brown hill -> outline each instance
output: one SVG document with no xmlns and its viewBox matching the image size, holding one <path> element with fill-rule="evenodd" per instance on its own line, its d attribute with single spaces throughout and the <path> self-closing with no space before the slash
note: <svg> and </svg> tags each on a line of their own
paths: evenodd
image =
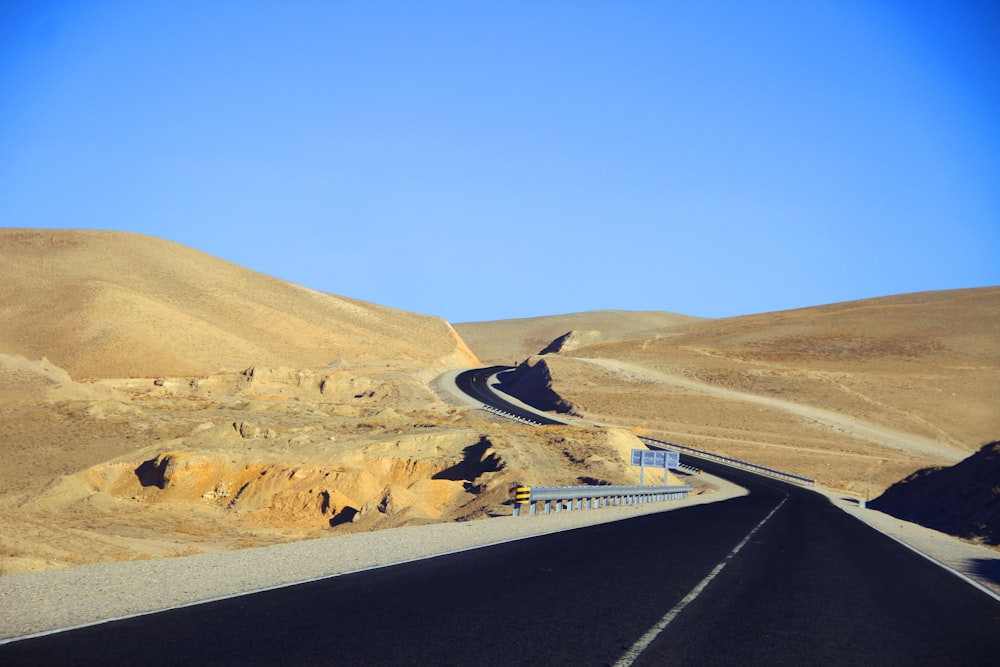
<svg viewBox="0 0 1000 667">
<path fill-rule="evenodd" d="M 870 504 L 872 508 L 939 531 L 992 545 L 1000 545 L 1000 442 L 993 442 L 954 466 L 929 468 L 918 471 L 892 486 Z"/>
<path fill-rule="evenodd" d="M 43 356 L 76 378 L 143 377 L 205 374 L 257 366 L 317 367 L 334 362 L 392 362 L 443 367 L 476 364 L 476 359 L 446 321 L 310 290 L 230 263 L 176 243 L 132 233 L 92 231 L 2 229 L 0 241 L 0 353 L 37 359 Z"/>
<path fill-rule="evenodd" d="M 480 518 L 503 511 L 516 484 L 636 483 L 627 453 L 641 442 L 625 430 L 527 426 L 503 421 L 453 400 L 440 377 L 478 362 L 447 322 L 309 290 L 240 267 L 177 244 L 140 235 L 108 232 L 0 230 L 0 574 L 104 560 L 180 555 L 418 523 Z"/>
<path fill-rule="evenodd" d="M 585 346 L 541 357 L 551 386 L 573 411 L 598 421 L 647 428 L 665 439 L 813 477 L 825 484 L 864 495 L 871 474 L 874 493 L 921 467 L 952 464 L 1000 434 L 1000 345 L 1000 288 L 988 288 L 912 294 L 742 317 L 696 322 L 671 328 L 670 334 Z"/>
<path fill-rule="evenodd" d="M 667 333 L 672 327 L 702 320 L 696 317 L 666 312 L 603 310 L 541 317 L 454 324 L 455 328 L 480 359 L 487 363 L 514 364 L 551 346 L 556 339 L 561 338 L 560 348 L 640 337 L 646 338 Z"/>
</svg>

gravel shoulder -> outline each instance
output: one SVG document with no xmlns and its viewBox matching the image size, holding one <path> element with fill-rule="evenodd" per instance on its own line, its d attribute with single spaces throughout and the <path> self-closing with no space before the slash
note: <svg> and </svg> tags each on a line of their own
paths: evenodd
<svg viewBox="0 0 1000 667">
<path fill-rule="evenodd" d="M 501 517 L 461 523 L 434 524 L 347 535 L 230 552 L 156 560 L 98 563 L 59 570 L 0 576 L 0 643 L 20 638 L 239 595 L 524 538 L 738 497 L 747 493 L 742 487 L 705 475 L 719 490 L 677 501 L 523 517 Z M 839 508 L 959 573 L 1000 600 L 1000 550 L 968 543 L 860 506 L 855 499 L 819 489 Z"/>
</svg>

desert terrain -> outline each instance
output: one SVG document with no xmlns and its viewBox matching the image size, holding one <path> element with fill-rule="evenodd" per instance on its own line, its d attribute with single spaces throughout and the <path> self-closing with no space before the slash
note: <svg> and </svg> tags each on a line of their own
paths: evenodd
<svg viewBox="0 0 1000 667">
<path fill-rule="evenodd" d="M 455 324 L 316 291 L 266 276 L 168 241 L 129 233 L 0 229 L 0 574 L 63 568 L 74 564 L 204 554 L 337 535 L 510 515 L 510 491 L 517 484 L 635 483 L 639 473 L 627 463 L 639 433 L 812 477 L 824 488 L 869 499 L 920 469 L 955 464 L 997 437 L 1000 426 L 1000 288 L 926 293 L 714 321 L 674 314 L 607 311 L 503 322 Z M 555 396 L 572 426 L 534 427 L 504 421 L 456 398 L 446 385 L 450 373 L 484 363 L 519 363 L 503 386 L 518 397 Z M 713 487 L 693 477 L 696 495 L 713 493 Z"/>
<path fill-rule="evenodd" d="M 662 439 L 814 478 L 819 484 L 871 499 L 918 468 L 953 465 L 998 438 L 1000 419 L 1000 287 L 896 296 L 751 316 L 693 322 L 635 334 L 631 339 L 582 345 L 530 357 L 511 377 L 509 390 L 518 393 L 520 376 L 533 376 L 532 387 L 544 382 L 561 398 L 558 408 L 602 423 L 638 425 Z"/>
<path fill-rule="evenodd" d="M 408 525 L 480 518 L 509 513 L 510 489 L 517 484 L 576 484 L 581 479 L 634 484 L 638 473 L 628 465 L 628 450 L 642 445 L 628 430 L 558 427 L 539 429 L 498 419 L 457 399 L 437 380 L 450 370 L 476 366 L 479 362 L 448 322 L 310 290 L 246 269 L 168 241 L 124 232 L 0 230 L 0 570 L 8 574 L 93 562 L 197 554 Z"/>
</svg>

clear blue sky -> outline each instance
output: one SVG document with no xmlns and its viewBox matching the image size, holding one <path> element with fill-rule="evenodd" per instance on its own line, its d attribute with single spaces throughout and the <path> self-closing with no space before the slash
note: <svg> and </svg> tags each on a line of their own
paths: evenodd
<svg viewBox="0 0 1000 667">
<path fill-rule="evenodd" d="M 605 309 L 658 310 L 713 317 L 763 312 L 890 294 L 1000 284 L 1000 3 L 956 0 L 532 1 L 397 2 L 127 1 L 56 2 L 5 0 L 0 5 L 0 226 L 117 229 L 161 236 L 307 287 L 461 322 Z"/>
</svg>

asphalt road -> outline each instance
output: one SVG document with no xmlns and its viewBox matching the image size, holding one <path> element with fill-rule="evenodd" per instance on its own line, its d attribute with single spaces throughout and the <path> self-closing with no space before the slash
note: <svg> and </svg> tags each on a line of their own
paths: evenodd
<svg viewBox="0 0 1000 667">
<path fill-rule="evenodd" d="M 682 603 L 680 613 L 637 655 L 636 665 L 693 664 L 903 664 L 994 665 L 1000 652 L 1000 603 L 843 512 L 812 491 L 698 461 L 699 466 L 748 486 L 750 496 L 585 528 L 75 630 L 0 646 L 0 664 L 7 665 L 512 665 L 609 665 L 618 662 L 642 636 Z M 735 556 L 732 551 L 752 533 Z M 714 571 L 715 576 L 690 598 Z"/>
<path fill-rule="evenodd" d="M 456 385 L 464 392 L 483 403 L 536 423 L 545 425 L 562 424 L 563 422 L 548 418 L 535 412 L 529 411 L 505 399 L 492 390 L 489 386 L 489 378 L 495 374 L 513 368 L 508 366 L 494 366 L 485 368 L 474 369 L 460 373 L 455 380 Z"/>
</svg>

